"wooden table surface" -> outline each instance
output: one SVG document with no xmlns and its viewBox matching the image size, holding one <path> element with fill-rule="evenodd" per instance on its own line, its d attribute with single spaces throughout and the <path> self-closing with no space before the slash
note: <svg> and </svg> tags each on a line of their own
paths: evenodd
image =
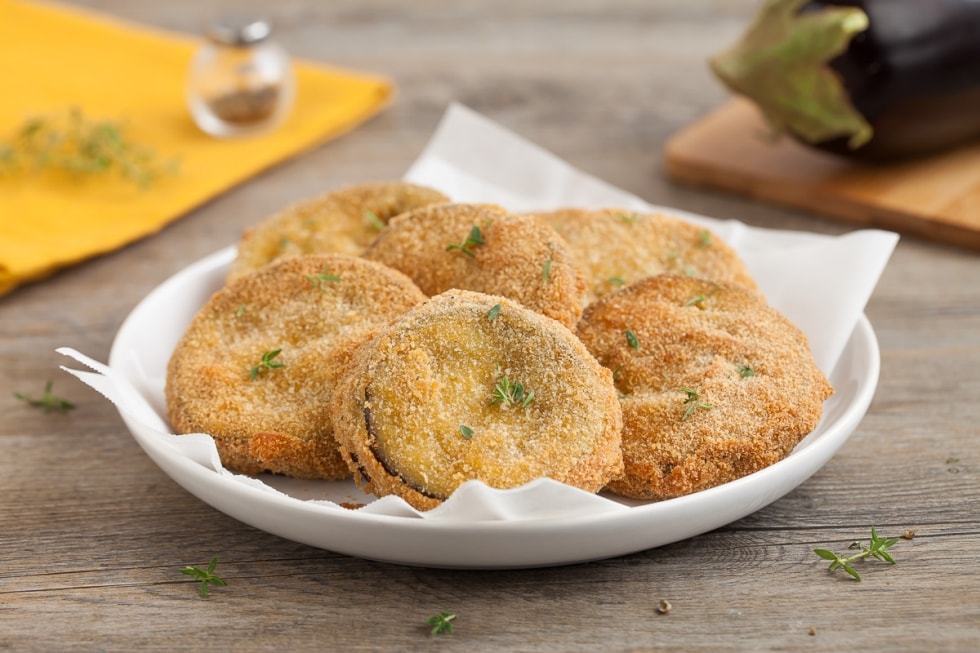
<svg viewBox="0 0 980 653">
<path fill-rule="evenodd" d="M 400 88 L 395 104 L 363 127 L 243 184 L 153 236 L 0 298 L 0 496 L 0 651 L 245 650 L 527 651 L 809 650 L 969 651 L 980 643 L 980 256 L 910 238 L 902 239 L 866 309 L 881 345 L 881 380 L 869 412 L 841 452 L 801 487 L 749 517 L 692 539 L 610 560 L 534 570 L 468 571 L 413 568 L 357 559 L 285 540 L 239 523 L 193 497 L 160 471 L 139 448 L 110 404 L 57 368 L 66 361 L 53 350 L 65 344 L 104 361 L 120 322 L 147 292 L 192 261 L 236 241 L 243 229 L 286 203 L 347 183 L 400 176 L 422 149 L 450 100 L 457 100 L 538 143 L 576 166 L 649 201 L 760 226 L 838 234 L 851 227 L 815 216 L 672 184 L 663 174 L 662 147 L 669 135 L 726 99 L 704 60 L 739 35 L 759 3 L 754 0 L 641 1 L 637 0 L 439 1 L 237 2 L 86 0 L 87 6 L 147 24 L 197 35 L 221 6 L 265 7 L 281 40 L 294 55 L 390 75 Z M 898 564 L 860 563 L 861 583 L 827 569 L 814 547 L 842 548 L 868 536 L 872 524 L 885 536 L 914 532 L 891 549 Z M 203 600 L 180 567 L 205 564 L 215 554 L 226 585 Z M 67 414 L 44 414 L 13 397 L 13 392 L 39 394 L 46 382 L 77 406 Z M 458 613 L 454 635 L 430 636 L 424 620 L 442 609 Z M 663 598 L 673 607 L 666 615 L 656 609 Z"/>
</svg>

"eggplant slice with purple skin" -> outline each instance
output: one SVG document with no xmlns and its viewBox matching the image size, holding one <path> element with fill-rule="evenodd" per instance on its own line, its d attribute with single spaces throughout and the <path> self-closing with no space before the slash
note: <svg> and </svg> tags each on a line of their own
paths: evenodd
<svg viewBox="0 0 980 653">
<path fill-rule="evenodd" d="M 785 133 L 822 150 L 870 162 L 890 162 L 933 154 L 980 138 L 980 0 L 768 0 L 741 40 L 733 47 L 711 59 L 712 71 L 730 90 L 753 101 L 776 132 Z"/>
</svg>

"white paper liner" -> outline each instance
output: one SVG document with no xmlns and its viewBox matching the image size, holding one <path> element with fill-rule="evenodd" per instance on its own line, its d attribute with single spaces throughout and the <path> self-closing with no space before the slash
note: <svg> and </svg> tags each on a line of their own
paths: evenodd
<svg viewBox="0 0 980 653">
<path fill-rule="evenodd" d="M 770 303 L 794 321 L 808 335 L 817 365 L 829 375 L 844 348 L 896 244 L 898 235 L 880 230 L 860 230 L 838 237 L 754 228 L 732 220 L 722 221 L 650 204 L 575 169 L 553 155 L 458 104 L 450 105 L 434 136 L 404 178 L 436 188 L 459 202 L 494 202 L 517 212 L 572 206 L 666 212 L 710 228 L 740 253 Z M 182 456 L 232 481 L 305 501 L 327 510 L 348 510 L 340 504 L 366 504 L 358 511 L 372 514 L 467 523 L 484 521 L 546 519 L 625 510 L 637 502 L 588 493 L 548 479 L 540 479 L 519 488 L 497 491 L 476 480 L 466 483 L 438 508 L 422 513 L 395 496 L 376 499 L 355 489 L 352 482 L 299 481 L 268 475 L 257 478 L 232 473 L 222 467 L 212 438 L 206 434 L 172 435 L 166 422 L 163 395 L 166 351 L 151 353 L 149 365 L 134 355 L 125 375 L 72 349 L 63 347 L 57 350 L 95 371 L 66 370 L 114 403 L 144 449 L 166 448 L 166 455 Z M 202 287 L 187 310 L 195 311 L 213 291 Z"/>
</svg>

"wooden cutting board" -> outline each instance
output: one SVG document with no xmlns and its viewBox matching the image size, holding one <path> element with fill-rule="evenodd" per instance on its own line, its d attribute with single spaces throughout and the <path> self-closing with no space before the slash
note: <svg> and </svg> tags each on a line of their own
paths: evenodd
<svg viewBox="0 0 980 653">
<path fill-rule="evenodd" d="M 980 251 L 980 143 L 916 162 L 879 166 L 862 165 L 808 148 L 787 137 L 774 140 L 761 114 L 747 101 L 736 98 L 672 136 L 665 148 L 666 170 L 677 181 L 716 188 L 853 222 L 860 226 L 882 228 Z"/>
</svg>

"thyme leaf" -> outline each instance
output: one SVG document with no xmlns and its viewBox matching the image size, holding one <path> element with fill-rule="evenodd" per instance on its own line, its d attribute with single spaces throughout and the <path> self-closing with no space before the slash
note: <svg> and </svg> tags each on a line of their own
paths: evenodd
<svg viewBox="0 0 980 653">
<path fill-rule="evenodd" d="M 485 244 L 483 238 L 482 231 L 479 226 L 474 225 L 471 230 L 468 236 L 462 243 L 456 244 L 451 244 L 446 247 L 446 251 L 452 251 L 456 250 L 472 258 L 476 256 L 472 248 Z"/>
<path fill-rule="evenodd" d="M 209 583 L 219 586 L 226 586 L 227 582 L 213 573 L 217 565 L 218 560 L 216 556 L 211 559 L 205 571 L 195 566 L 185 566 L 179 571 L 183 574 L 193 576 L 200 584 L 200 588 L 199 592 L 201 597 L 206 598 L 208 595 L 207 591 Z"/>
<path fill-rule="evenodd" d="M 872 557 L 890 564 L 895 564 L 895 560 L 887 550 L 897 542 L 899 538 L 886 538 L 878 536 L 876 529 L 872 525 L 871 530 L 871 538 L 868 545 L 856 541 L 851 543 L 848 548 L 852 550 L 859 549 L 858 553 L 848 556 L 825 549 L 814 549 L 814 553 L 826 560 L 830 560 L 829 570 L 834 571 L 841 568 L 858 582 L 862 579 L 851 563 L 857 560 Z"/>
<path fill-rule="evenodd" d="M 457 617 L 456 613 L 449 611 L 441 611 L 439 614 L 431 616 L 425 622 L 432 627 L 430 631 L 432 635 L 445 634 L 451 634 L 455 631 L 453 622 Z"/>
<path fill-rule="evenodd" d="M 113 174 L 145 188 L 161 177 L 174 173 L 177 168 L 176 160 L 163 163 L 159 162 L 153 150 L 130 139 L 122 125 L 111 120 L 87 118 L 79 108 L 71 108 L 65 116 L 36 117 L 28 120 L 5 142 L 0 144 L 0 172 L 22 172 L 35 173 L 47 171 L 63 173 L 76 177 Z"/>
<path fill-rule="evenodd" d="M 331 282 L 336 282 L 341 280 L 341 277 L 337 275 L 329 274 L 325 267 L 324 270 L 317 274 L 305 275 L 305 278 L 312 284 L 314 288 L 319 288 L 320 290 L 325 292 L 324 284 Z"/>
<path fill-rule="evenodd" d="M 625 333 L 625 335 L 628 346 L 638 352 L 640 351 L 640 344 L 637 335 L 633 331 L 628 329 Z"/>
<path fill-rule="evenodd" d="M 527 390 L 522 382 L 518 381 L 512 381 L 506 376 L 501 376 L 496 382 L 494 387 L 491 404 L 515 405 L 525 408 L 534 400 L 535 394 L 533 390 Z"/>
<path fill-rule="evenodd" d="M 57 412 L 66 413 L 70 410 L 76 408 L 73 403 L 65 399 L 55 396 L 51 390 L 54 383 L 50 380 L 46 382 L 42 395 L 38 398 L 33 398 L 19 392 L 14 392 L 13 396 L 29 405 L 40 409 L 46 413 Z"/>
<path fill-rule="evenodd" d="M 682 390 L 687 396 L 684 403 L 688 406 L 681 419 L 681 421 L 685 421 L 699 408 L 708 410 L 713 409 L 714 405 L 700 400 L 700 393 L 698 390 L 689 388 L 682 388 Z"/>
<path fill-rule="evenodd" d="M 386 224 L 378 216 L 375 212 L 368 209 L 363 209 L 362 215 L 368 227 L 374 230 L 379 231 L 385 228 Z"/>
<path fill-rule="evenodd" d="M 258 364 L 250 369 L 250 378 L 254 380 L 256 378 L 263 372 L 269 369 L 280 368 L 284 366 L 284 363 L 273 360 L 281 353 L 281 349 L 275 349 L 262 354 L 260 361 Z"/>
</svg>

